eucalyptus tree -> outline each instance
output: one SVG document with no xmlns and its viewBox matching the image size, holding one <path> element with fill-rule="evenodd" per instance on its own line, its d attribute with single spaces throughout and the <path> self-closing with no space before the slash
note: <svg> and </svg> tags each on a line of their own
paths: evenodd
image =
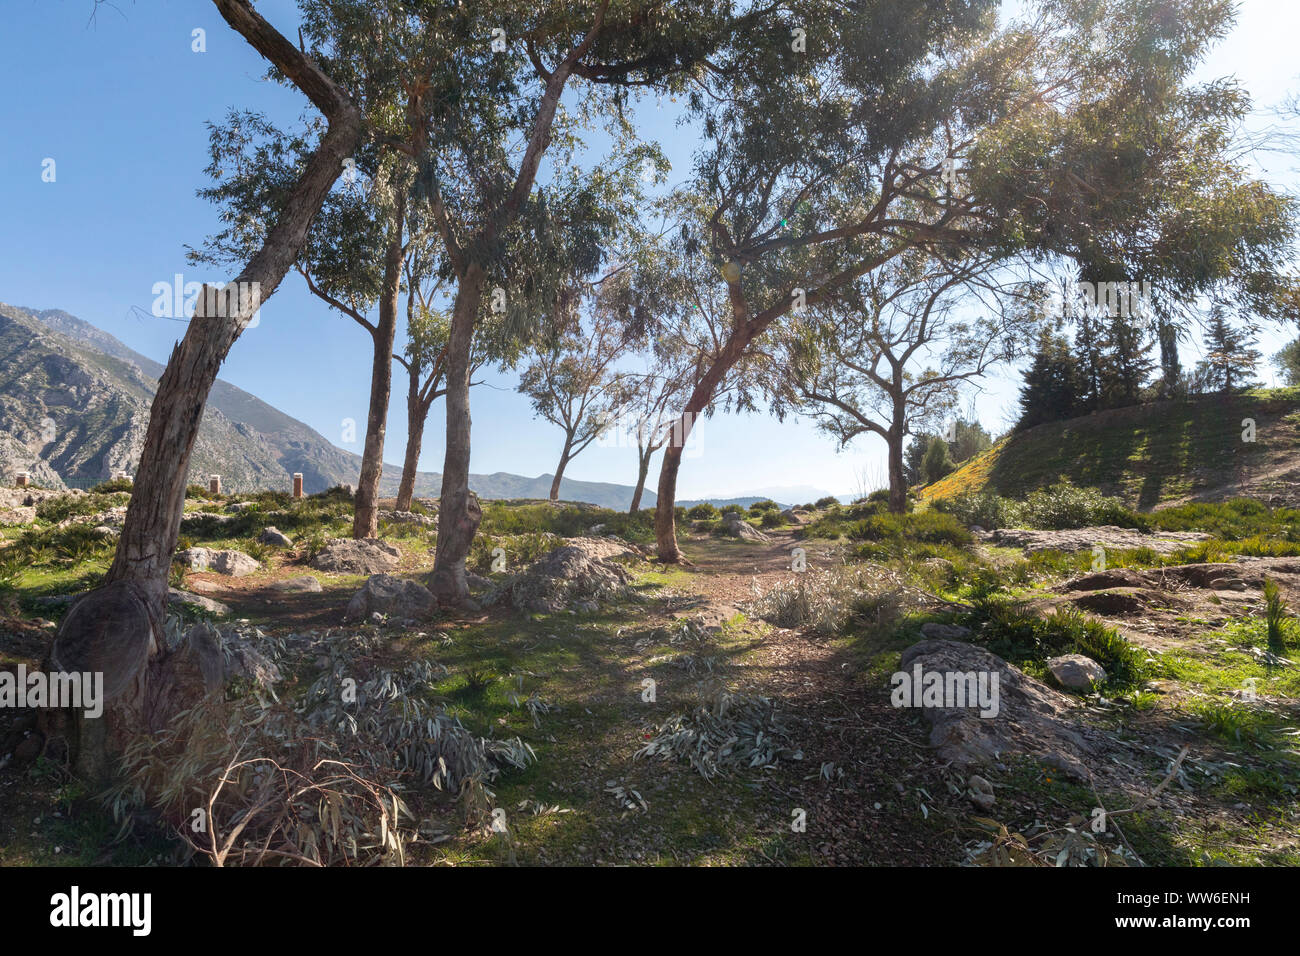
<svg viewBox="0 0 1300 956">
<path fill-rule="evenodd" d="M 1266 307 L 1286 285 L 1280 266 L 1289 253 L 1295 211 L 1289 201 L 1257 180 L 1234 156 L 1224 129 L 1240 118 L 1244 97 L 1230 82 L 1188 85 L 1202 55 L 1232 22 L 1231 4 L 1173 0 L 1154 19 L 1145 0 L 1041 0 L 1029 16 L 998 28 L 994 0 L 850 4 L 806 0 L 781 12 L 793 40 L 775 30 L 721 53 L 699 113 L 705 139 L 688 192 L 698 215 L 683 224 L 685 250 L 707 262 L 730 311 L 728 333 L 682 409 L 681 434 L 712 404 L 714 389 L 769 329 L 800 309 L 817 308 L 901 254 L 917 249 L 958 260 L 970 250 L 1072 260 L 1090 282 L 1156 278 L 1162 289 L 1157 306 L 1230 284 Z M 682 449 L 675 440 L 665 450 L 659 481 L 656 532 L 660 560 L 678 561 L 673 509 Z"/>
<path fill-rule="evenodd" d="M 428 135 L 427 149 L 410 154 L 417 166 L 416 187 L 443 241 L 444 275 L 455 282 L 446 355 L 446 446 L 432 591 L 446 604 L 469 600 L 464 564 L 481 516 L 468 487 L 470 455 L 469 379 L 474 331 L 486 312 L 500 314 L 521 330 L 546 310 L 571 276 L 596 273 L 618 225 L 635 217 L 626 178 L 614 169 L 589 169 L 558 184 L 538 178 L 544 157 L 558 155 L 561 166 L 573 167 L 583 127 L 601 124 L 618 144 L 635 139 L 623 110 L 630 89 L 682 90 L 727 32 L 765 15 L 761 9 L 732 18 L 732 3 L 707 0 L 579 0 L 575 2 L 414 3 L 391 0 L 376 7 L 401 13 L 384 21 L 383 40 L 398 49 L 411 74 L 405 114 Z M 348 17 L 335 16 L 332 28 L 364 36 L 376 33 L 375 11 L 348 4 Z M 563 93 L 575 82 L 583 86 L 571 110 L 562 106 Z M 457 54 L 448 58 L 442 46 L 451 37 Z M 647 155 L 627 157 L 636 171 Z"/>
<path fill-rule="evenodd" d="M 995 260 L 983 255 L 958 262 L 946 261 L 915 250 L 905 253 L 847 287 L 799 320 L 785 337 L 785 381 L 790 395 L 777 397 L 778 413 L 794 408 L 809 415 L 843 447 L 865 434 L 883 438 L 887 449 L 890 510 L 904 513 L 908 482 L 904 454 L 908 436 L 937 426 L 956 409 L 962 387 L 983 377 L 995 364 L 1012 361 L 1025 343 L 1035 341 L 1042 320 L 1036 297 L 998 279 Z"/>
<path fill-rule="evenodd" d="M 626 374 L 617 370 L 616 364 L 626 354 L 627 340 L 625 332 L 609 314 L 594 313 L 584 317 L 578 314 L 554 333 L 539 337 L 529 351 L 517 389 L 528 397 L 536 414 L 561 428 L 564 438 L 549 495 L 550 501 L 558 500 L 563 475 L 569 463 L 605 433 L 628 406 L 630 391 Z"/>
<path fill-rule="evenodd" d="M 363 137 L 364 119 L 348 88 L 263 18 L 248 0 L 214 0 L 214 6 L 229 26 L 270 62 L 272 69 L 306 97 L 327 123 L 271 217 L 263 239 L 250 253 L 231 284 L 254 294 L 231 296 L 225 287 L 204 286 L 182 341 L 173 349 L 155 394 L 130 504 L 112 564 L 101 586 L 75 603 L 63 620 L 50 651 L 52 665 L 63 670 L 105 673 L 106 711 L 102 719 L 82 721 L 70 755 L 79 773 L 99 779 L 111 772 L 111 754 L 120 750 L 133 732 L 159 729 L 178 709 L 194 703 L 168 676 L 167 643 L 163 632 L 168 576 L 179 531 L 191 454 L 208 393 L 230 348 L 296 261 L 313 219 Z"/>
<path fill-rule="evenodd" d="M 682 373 L 686 370 L 671 360 L 681 355 L 664 356 L 665 349 L 661 346 L 655 349 L 654 356 L 660 363 L 657 370 L 631 374 L 627 383 L 629 391 L 627 423 L 636 437 L 638 472 L 629 508 L 629 514 L 636 514 L 639 509 L 653 456 L 672 439 L 676 408 L 683 399 L 688 379 Z"/>
</svg>

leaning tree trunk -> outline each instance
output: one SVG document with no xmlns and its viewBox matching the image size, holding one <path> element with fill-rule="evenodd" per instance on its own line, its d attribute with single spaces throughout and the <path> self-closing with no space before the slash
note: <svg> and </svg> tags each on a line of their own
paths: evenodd
<svg viewBox="0 0 1300 956">
<path fill-rule="evenodd" d="M 446 447 L 442 480 L 434 570 L 430 584 L 431 589 L 441 603 L 452 606 L 465 606 L 470 603 L 465 564 L 481 518 L 480 507 L 468 487 L 471 428 L 469 394 L 470 356 L 475 324 L 482 296 L 483 273 L 479 266 L 471 265 L 461 279 L 454 304 L 447 350 L 446 409 Z"/>
<path fill-rule="evenodd" d="M 658 559 L 666 563 L 678 563 L 682 559 L 677 544 L 675 532 L 675 505 L 677 477 L 685 444 L 699 416 L 711 403 L 716 390 L 727 374 L 743 356 L 748 345 L 765 327 L 741 321 L 738 328 L 730 337 L 713 364 L 696 384 L 681 415 L 674 424 L 664 451 L 657 491 L 655 526 Z M 742 307 L 733 303 L 733 307 L 743 316 Z"/>
<path fill-rule="evenodd" d="M 649 464 L 654 452 L 654 448 L 643 448 L 639 446 L 638 450 L 639 456 L 639 468 L 638 477 L 628 513 L 634 515 L 639 511 L 644 489 L 648 474 Z"/>
<path fill-rule="evenodd" d="M 412 365 L 407 400 L 408 424 L 408 434 L 401 479 L 395 506 L 397 511 L 407 511 L 411 509 L 420 453 L 422 448 L 422 439 L 431 403 L 421 402 L 419 395 L 419 367 Z"/>
<path fill-rule="evenodd" d="M 85 777 L 102 782 L 112 771 L 115 757 L 134 733 L 161 729 L 186 701 L 162 633 L 171 560 L 178 537 L 191 454 L 209 391 L 230 348 L 297 259 L 313 219 L 361 138 L 362 117 L 343 91 L 253 9 L 248 0 L 214 0 L 221 14 L 249 43 L 285 73 L 325 115 L 330 126 L 287 199 L 261 247 L 234 281 L 236 289 L 254 290 L 254 300 L 233 301 L 219 290 L 205 286 L 183 340 L 175 347 L 158 384 L 130 502 L 114 560 L 103 585 L 76 601 L 62 622 L 48 656 L 51 670 L 103 672 L 106 710 L 98 720 L 84 719 L 78 712 L 48 716 L 65 732 L 72 764 Z"/>
<path fill-rule="evenodd" d="M 567 435 L 562 452 L 552 483 L 550 491 L 549 500 L 554 502 L 558 500 L 562 480 L 564 472 L 570 459 L 570 453 L 572 446 L 572 437 Z"/>
<path fill-rule="evenodd" d="M 392 353 L 398 314 L 401 273 L 403 262 L 403 234 L 405 219 L 405 199 L 400 195 L 394 210 L 389 243 L 386 251 L 383 283 L 379 304 L 379 317 L 373 333 L 373 361 L 367 427 L 360 474 L 354 504 L 353 539 L 375 538 L 378 528 L 378 503 L 392 376 Z"/>
</svg>

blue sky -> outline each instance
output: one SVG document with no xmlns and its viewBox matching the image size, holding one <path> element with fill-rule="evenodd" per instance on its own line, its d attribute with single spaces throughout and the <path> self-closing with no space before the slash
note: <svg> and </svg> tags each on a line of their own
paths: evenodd
<svg viewBox="0 0 1300 956">
<path fill-rule="evenodd" d="M 199 245 L 216 227 L 215 209 L 194 195 L 205 181 L 207 120 L 220 120 L 231 107 L 262 110 L 287 124 L 307 107 L 302 96 L 261 79 L 265 64 L 205 1 L 117 0 L 116 8 L 102 7 L 90 25 L 91 0 L 7 0 L 0 51 L 4 95 L 0 111 L 0 301 L 35 308 L 60 308 L 97 325 L 148 356 L 163 362 L 184 329 L 180 322 L 149 317 L 153 284 L 183 273 L 187 281 L 221 280 L 229 277 L 186 267 L 184 245 Z M 222 377 L 311 425 L 336 444 L 359 452 L 368 401 L 370 340 L 360 328 L 309 296 L 299 276 L 290 275 L 263 309 L 260 324 L 240 337 L 222 371 Z M 678 495 L 688 498 L 806 485 L 840 495 L 883 481 L 884 449 L 878 439 L 864 439 L 842 453 L 809 422 L 721 415 L 700 424 L 695 454 L 683 466 Z M 1243 0 L 1238 28 L 1205 65 L 1204 76 L 1237 75 L 1262 112 L 1300 89 L 1293 39 L 1300 34 L 1300 5 L 1282 0 Z M 559 429 L 533 418 L 526 400 L 513 391 L 514 376 L 491 375 L 473 394 L 473 471 L 534 475 L 553 471 L 560 444 Z M 635 480 L 635 450 L 593 446 L 569 466 L 569 478 L 630 484 Z M 692 142 L 672 125 L 672 105 L 658 110 L 650 100 L 638 111 L 648 135 L 658 138 L 674 165 L 673 182 L 687 174 Z M 997 433 L 1009 423 L 1020 376 L 1005 369 L 987 381 L 976 405 L 987 428 Z M 405 443 L 404 379 L 395 377 L 385 459 L 399 463 Z M 421 469 L 439 472 L 442 464 L 442 403 L 437 404 L 425 436 Z M 1258 158 L 1269 180 L 1295 190 L 1297 159 L 1269 154 Z M 261 0 L 257 8 L 288 35 L 297 17 L 292 0 Z M 1267 356 L 1294 334 L 1273 330 L 1260 343 Z M 342 442 L 342 421 L 357 420 L 357 441 Z M 191 50 L 194 29 L 206 30 L 206 53 Z M 44 160 L 55 160 L 55 182 L 42 182 Z M 1195 364 L 1200 345 L 1185 347 L 1184 366 Z M 1276 123 L 1261 114 L 1257 126 Z"/>
</svg>

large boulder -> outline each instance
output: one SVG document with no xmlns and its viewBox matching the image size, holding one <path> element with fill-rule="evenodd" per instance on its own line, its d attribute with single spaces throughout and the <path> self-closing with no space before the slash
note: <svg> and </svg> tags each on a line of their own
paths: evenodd
<svg viewBox="0 0 1300 956">
<path fill-rule="evenodd" d="M 608 546 L 598 540 L 587 547 L 587 539 L 574 539 L 538 559 L 523 572 L 512 579 L 492 600 L 508 597 L 514 608 L 524 611 L 550 613 L 568 609 L 592 611 L 603 601 L 623 596 L 631 580 L 629 572 L 608 557 Z"/>
<path fill-rule="evenodd" d="M 259 542 L 267 544 L 282 547 L 291 547 L 293 542 L 289 537 L 273 526 L 269 526 L 264 529 L 259 537 Z"/>
<path fill-rule="evenodd" d="M 427 620 L 436 613 L 437 603 L 432 593 L 422 585 L 417 582 L 381 573 L 371 576 L 363 587 L 354 594 L 345 612 L 345 621 L 365 620 L 375 613 L 398 619 Z"/>
<path fill-rule="evenodd" d="M 311 561 L 311 566 L 319 570 L 335 573 L 344 573 L 373 575 L 393 570 L 400 563 L 401 553 L 398 548 L 379 539 L 369 538 L 365 539 L 331 539 Z"/>
<path fill-rule="evenodd" d="M 983 648 L 951 640 L 925 640 L 906 649 L 901 655 L 900 672 L 914 687 L 918 666 L 922 679 L 928 674 L 983 676 L 990 691 L 995 688 L 996 713 L 982 710 L 978 704 L 967 699 L 965 707 L 956 706 L 956 700 L 945 699 L 942 704 L 918 706 L 922 717 L 931 727 L 930 740 L 938 758 L 960 768 L 998 761 L 1009 756 L 1028 755 L 1053 765 L 1075 780 L 1087 781 L 1090 775 L 1083 762 L 1106 746 L 1101 734 L 1078 721 L 1074 700 L 1042 684 Z"/>
<path fill-rule="evenodd" d="M 720 529 L 723 534 L 745 540 L 765 542 L 770 540 L 768 536 L 748 523 L 740 513 L 734 512 L 729 512 L 723 516 Z"/>
<path fill-rule="evenodd" d="M 191 571 L 199 572 L 210 571 L 235 577 L 241 577 L 258 571 L 261 567 L 260 563 L 247 554 L 234 550 L 217 550 L 201 547 L 193 547 L 179 552 L 175 556 L 174 561 Z"/>
</svg>

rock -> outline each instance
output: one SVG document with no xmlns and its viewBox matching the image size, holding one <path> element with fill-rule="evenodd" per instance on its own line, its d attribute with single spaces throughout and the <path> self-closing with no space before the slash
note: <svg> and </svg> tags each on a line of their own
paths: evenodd
<svg viewBox="0 0 1300 956">
<path fill-rule="evenodd" d="M 992 785 L 984 777 L 977 775 L 972 775 L 968 780 L 968 797 L 974 805 L 983 810 L 988 811 L 994 806 L 996 800 Z"/>
<path fill-rule="evenodd" d="M 273 526 L 269 526 L 264 529 L 259 537 L 259 541 L 266 544 L 282 547 L 291 547 L 293 542 L 289 537 L 281 532 Z"/>
<path fill-rule="evenodd" d="M 437 527 L 437 516 L 431 516 L 409 511 L 379 510 L 378 516 L 381 521 L 403 524 L 412 524 L 424 527 Z"/>
<path fill-rule="evenodd" d="M 1001 546 L 1022 548 L 1027 554 L 1048 550 L 1057 550 L 1069 553 L 1091 550 L 1098 546 L 1111 550 L 1149 548 L 1158 553 L 1167 554 L 1193 543 L 1207 540 L 1211 535 L 1199 532 L 1155 532 L 1149 534 L 1113 526 L 1097 526 L 1076 529 L 1058 530 L 1000 529 L 981 535 L 981 540 Z"/>
<path fill-rule="evenodd" d="M 602 523 L 594 525 L 588 529 L 588 534 L 594 536 L 600 536 L 604 534 L 606 530 L 606 525 Z"/>
<path fill-rule="evenodd" d="M 194 572 L 211 571 L 236 577 L 241 577 L 258 571 L 261 567 L 260 563 L 247 554 L 233 550 L 216 550 L 200 547 L 193 547 L 177 553 L 173 560 Z"/>
<path fill-rule="evenodd" d="M 225 508 L 226 512 L 237 513 L 256 507 L 256 503 L 239 501 L 226 504 Z"/>
<path fill-rule="evenodd" d="M 331 539 L 311 561 L 311 566 L 319 570 L 336 573 L 366 574 L 370 575 L 382 573 L 396 568 L 400 562 L 401 552 L 394 546 L 378 539 Z"/>
<path fill-rule="evenodd" d="M 303 593 L 318 593 L 323 591 L 323 587 L 316 578 L 309 576 L 300 576 L 274 581 L 267 585 L 267 589 L 280 592 Z"/>
<path fill-rule="evenodd" d="M 945 624 L 936 622 L 926 622 L 921 626 L 920 633 L 923 638 L 933 640 L 965 641 L 971 636 L 972 632 L 969 628 L 958 625 Z"/>
<path fill-rule="evenodd" d="M 746 540 L 766 542 L 770 540 L 768 535 L 756 529 L 745 521 L 742 515 L 736 512 L 730 512 L 724 515 L 720 530 L 726 535 Z"/>
<path fill-rule="evenodd" d="M 1055 679 L 1064 687 L 1071 690 L 1090 691 L 1095 684 L 1103 683 L 1106 679 L 1106 672 L 1102 666 L 1086 656 L 1077 654 L 1069 654 L 1048 659 L 1047 666 Z"/>
<path fill-rule="evenodd" d="M 1135 571 L 1124 567 L 1085 575 L 1066 581 L 1054 589 L 1060 592 L 1088 592 L 1121 587 L 1140 587 L 1144 579 Z"/>
<path fill-rule="evenodd" d="M 224 617 L 230 613 L 230 607 L 218 601 L 174 588 L 168 588 L 168 604 L 177 603 L 196 607 L 215 615 Z"/>
<path fill-rule="evenodd" d="M 572 539 L 569 543 L 544 555 L 487 599 L 488 604 L 508 597 L 514 607 L 523 611 L 555 613 L 572 606 L 599 606 L 600 602 L 625 595 L 632 576 L 621 566 L 603 555 L 601 548 L 585 546 L 588 541 L 608 544 L 602 539 Z"/>
<path fill-rule="evenodd" d="M 99 525 L 93 528 L 94 533 L 103 537 L 115 537 L 120 534 L 120 530 L 111 526 L 103 525 Z"/>
<path fill-rule="evenodd" d="M 932 673 L 984 675 L 990 692 L 996 685 L 996 716 L 983 717 L 978 705 L 964 707 L 950 706 L 919 706 L 921 717 L 931 725 L 930 742 L 938 759 L 962 768 L 976 764 L 996 762 L 1005 756 L 1022 754 L 1041 758 L 1052 755 L 1072 778 L 1086 780 L 1090 777 L 1083 761 L 1106 747 L 1105 735 L 1076 721 L 1077 705 L 1073 699 L 1040 683 L 993 654 L 972 644 L 946 640 L 925 640 L 906 649 L 901 656 L 900 672 L 911 681 L 919 664 L 921 675 Z"/>
<path fill-rule="evenodd" d="M 429 590 L 417 582 L 384 574 L 375 574 L 370 577 L 362 588 L 354 594 L 345 612 L 345 621 L 356 621 L 380 615 L 396 618 L 414 620 L 428 620 L 437 613 L 437 601 Z"/>
</svg>

